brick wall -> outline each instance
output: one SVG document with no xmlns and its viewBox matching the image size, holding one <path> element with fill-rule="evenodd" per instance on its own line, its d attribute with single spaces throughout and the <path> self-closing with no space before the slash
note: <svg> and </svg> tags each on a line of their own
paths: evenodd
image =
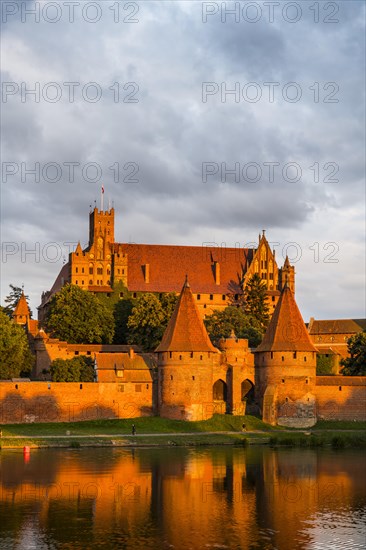
<svg viewBox="0 0 366 550">
<path fill-rule="evenodd" d="M 317 413 L 318 419 L 333 420 L 361 420 L 366 421 L 366 377 L 328 376 L 320 376 L 316 378 L 315 392 L 317 403 Z"/>
<path fill-rule="evenodd" d="M 151 415 L 153 409 L 152 396 L 152 384 L 123 383 L 123 393 L 117 383 L 82 383 L 12 382 L 0 382 L 0 423 L 45 422 L 62 422 L 92 420 L 103 418 L 130 418 Z"/>
</svg>

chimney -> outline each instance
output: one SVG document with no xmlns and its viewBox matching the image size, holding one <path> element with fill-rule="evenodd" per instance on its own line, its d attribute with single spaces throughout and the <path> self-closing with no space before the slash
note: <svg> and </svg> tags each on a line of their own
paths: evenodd
<svg viewBox="0 0 366 550">
<path fill-rule="evenodd" d="M 149 283 L 150 281 L 150 275 L 149 264 L 145 264 L 141 267 L 143 267 L 143 270 L 145 283 Z"/>
<path fill-rule="evenodd" d="M 129 355 L 130 359 L 134 359 L 135 355 L 134 349 L 132 348 L 130 348 L 129 351 Z"/>
<path fill-rule="evenodd" d="M 219 262 L 215 261 L 214 264 L 214 271 L 215 281 L 216 285 L 220 285 L 220 266 Z"/>
</svg>

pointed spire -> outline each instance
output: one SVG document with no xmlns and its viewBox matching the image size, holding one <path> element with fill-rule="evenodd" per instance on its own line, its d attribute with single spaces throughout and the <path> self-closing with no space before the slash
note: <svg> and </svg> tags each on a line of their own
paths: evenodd
<svg viewBox="0 0 366 550">
<path fill-rule="evenodd" d="M 23 290 L 21 295 L 14 310 L 13 314 L 13 318 L 15 318 L 18 316 L 29 316 L 30 318 L 30 312 L 29 307 L 27 301 L 25 297 L 24 290 Z"/>
<path fill-rule="evenodd" d="M 163 336 L 162 340 L 155 352 L 173 351 L 190 352 L 194 351 L 201 352 L 215 352 L 219 351 L 212 345 L 197 306 L 187 279 L 186 278 L 177 304 Z"/>
<path fill-rule="evenodd" d="M 288 255 L 287 254 L 285 259 L 284 266 L 282 267 L 286 268 L 291 267 L 291 265 L 289 261 Z"/>
<path fill-rule="evenodd" d="M 288 285 L 285 285 L 261 344 L 257 347 L 256 352 L 279 351 L 311 351 L 315 352 L 317 351 L 311 341 L 293 294 Z"/>
</svg>

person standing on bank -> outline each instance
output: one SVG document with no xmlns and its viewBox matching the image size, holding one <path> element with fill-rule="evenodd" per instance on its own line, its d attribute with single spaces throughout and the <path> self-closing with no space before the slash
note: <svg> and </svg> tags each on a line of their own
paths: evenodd
<svg viewBox="0 0 366 550">
<path fill-rule="evenodd" d="M 136 428 L 134 424 L 132 426 L 132 435 L 136 435 Z"/>
</svg>

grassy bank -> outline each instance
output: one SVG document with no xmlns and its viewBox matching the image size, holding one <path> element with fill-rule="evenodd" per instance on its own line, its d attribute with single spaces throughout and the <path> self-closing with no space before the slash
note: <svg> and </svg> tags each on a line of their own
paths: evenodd
<svg viewBox="0 0 366 550">
<path fill-rule="evenodd" d="M 268 443 L 272 446 L 321 447 L 330 445 L 335 448 L 366 447 L 366 422 L 319 422 L 311 431 L 280 428 L 263 423 L 258 417 L 246 416 L 214 415 L 210 420 L 193 422 L 166 419 L 158 417 L 149 417 L 130 419 L 102 420 L 66 423 L 52 423 L 0 425 L 2 431 L 1 448 L 11 448 L 28 446 L 39 447 L 122 446 L 151 446 L 238 445 Z M 131 435 L 132 423 L 136 428 L 136 436 Z M 242 431 L 243 422 L 246 426 L 246 432 Z"/>
<path fill-rule="evenodd" d="M 74 435 L 84 435 L 113 434 L 130 435 L 133 423 L 138 434 L 190 433 L 199 432 L 242 432 L 242 423 L 245 423 L 248 431 L 276 431 L 281 428 L 276 428 L 262 422 L 259 418 L 252 416 L 215 415 L 208 420 L 192 422 L 180 420 L 173 420 L 157 417 L 146 417 L 130 419 L 102 420 L 62 423 L 16 424 L 0 425 L 4 437 L 11 436 L 52 436 L 65 435 L 67 431 Z"/>
</svg>

